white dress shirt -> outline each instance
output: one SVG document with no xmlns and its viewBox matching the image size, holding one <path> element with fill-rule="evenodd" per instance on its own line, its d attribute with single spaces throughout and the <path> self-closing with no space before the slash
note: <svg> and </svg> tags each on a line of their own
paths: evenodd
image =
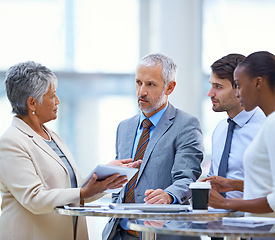
<svg viewBox="0 0 275 240">
<path fill-rule="evenodd" d="M 257 107 L 253 110 L 249 112 L 244 110 L 237 115 L 232 119 L 236 124 L 233 134 L 230 153 L 229 154 L 228 165 L 228 169 L 226 177 L 232 179 L 237 179 L 244 180 L 243 160 L 243 156 L 244 152 L 259 130 L 262 126 L 265 119 L 265 116 L 261 109 Z M 212 154 L 211 165 L 210 170 L 208 175 L 218 175 L 218 170 L 226 139 L 228 124 L 227 119 L 224 119 L 218 124 L 213 133 L 212 138 Z M 243 198 L 243 193 L 238 191 L 227 192 L 226 195 L 227 198 Z"/>
</svg>

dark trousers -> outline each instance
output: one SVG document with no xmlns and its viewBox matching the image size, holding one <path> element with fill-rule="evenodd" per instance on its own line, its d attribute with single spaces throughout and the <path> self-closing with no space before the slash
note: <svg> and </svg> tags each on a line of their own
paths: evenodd
<svg viewBox="0 0 275 240">
<path fill-rule="evenodd" d="M 139 238 L 130 234 L 118 225 L 116 232 L 112 240 L 138 240 Z"/>
</svg>

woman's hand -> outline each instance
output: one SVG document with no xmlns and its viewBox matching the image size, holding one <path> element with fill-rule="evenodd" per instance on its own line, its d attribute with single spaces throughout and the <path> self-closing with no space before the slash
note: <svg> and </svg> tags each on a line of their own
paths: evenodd
<svg viewBox="0 0 275 240">
<path fill-rule="evenodd" d="M 220 193 L 218 192 L 213 188 L 210 189 L 209 200 L 209 206 L 210 206 L 214 208 L 223 209 L 227 209 L 226 207 L 226 203 L 227 199 L 220 195 Z"/>
<path fill-rule="evenodd" d="M 88 182 L 85 186 L 81 188 L 80 193 L 80 199 L 82 200 L 86 198 L 89 198 L 99 193 L 103 192 L 108 189 L 113 189 L 123 187 L 123 184 L 127 183 L 127 177 L 125 176 L 120 176 L 119 174 L 115 174 L 105 179 L 106 180 L 97 181 L 97 175 L 98 174 L 94 173 Z"/>
<path fill-rule="evenodd" d="M 267 200 L 267 197 L 265 197 L 254 199 L 245 200 L 237 198 L 231 199 L 227 199 L 221 196 L 216 190 L 212 188 L 210 191 L 209 200 L 209 206 L 213 207 L 214 208 L 225 209 L 229 210 L 230 209 L 237 211 L 247 212 L 254 213 L 269 213 L 273 212 L 273 208 L 272 210 Z"/>
<path fill-rule="evenodd" d="M 107 165 L 111 165 L 124 167 L 133 168 L 137 168 L 142 162 L 142 160 L 138 160 L 134 162 L 133 163 L 131 158 L 128 159 L 116 160 L 115 160 L 108 163 Z"/>
<path fill-rule="evenodd" d="M 219 176 L 211 176 L 200 180 L 203 182 L 210 181 L 211 183 L 211 187 L 215 189 L 216 191 L 221 192 L 227 192 L 236 190 L 239 191 L 243 191 L 243 181 L 241 180 L 235 180 L 226 178 Z"/>
</svg>

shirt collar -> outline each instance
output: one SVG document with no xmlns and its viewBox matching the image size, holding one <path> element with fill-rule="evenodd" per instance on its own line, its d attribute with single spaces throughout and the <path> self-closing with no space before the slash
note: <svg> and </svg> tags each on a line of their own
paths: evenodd
<svg viewBox="0 0 275 240">
<path fill-rule="evenodd" d="M 248 112 L 244 110 L 242 111 L 238 114 L 232 119 L 239 127 L 243 127 L 250 119 L 254 114 L 256 110 L 256 108 Z"/>
<path fill-rule="evenodd" d="M 152 122 L 153 126 L 156 126 L 166 110 L 167 110 L 168 106 L 168 102 L 165 107 L 159 111 L 149 118 L 150 121 Z M 145 118 L 146 120 L 146 116 L 142 113 L 144 112 L 141 112 L 139 125 L 139 129 L 143 128 L 142 127 L 142 123 Z"/>
</svg>

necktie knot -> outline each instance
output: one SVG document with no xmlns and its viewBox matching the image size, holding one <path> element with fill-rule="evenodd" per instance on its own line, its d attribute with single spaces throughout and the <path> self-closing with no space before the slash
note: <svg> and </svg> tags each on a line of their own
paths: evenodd
<svg viewBox="0 0 275 240">
<path fill-rule="evenodd" d="M 228 120 L 227 120 L 229 124 L 228 127 L 228 131 L 233 132 L 234 129 L 236 124 L 232 119 L 228 118 Z"/>
<path fill-rule="evenodd" d="M 149 129 L 153 126 L 152 122 L 148 119 L 147 118 L 143 120 L 142 124 L 143 128 L 148 128 Z"/>
</svg>

